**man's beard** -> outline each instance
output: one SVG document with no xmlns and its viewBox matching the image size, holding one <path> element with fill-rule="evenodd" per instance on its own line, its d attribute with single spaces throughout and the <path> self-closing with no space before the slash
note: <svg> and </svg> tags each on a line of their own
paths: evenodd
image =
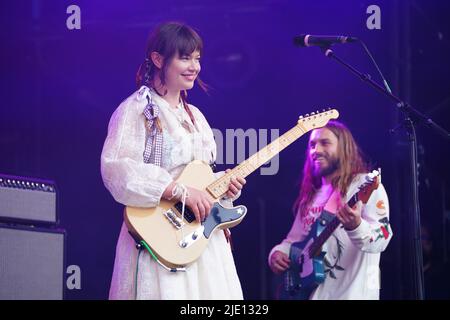
<svg viewBox="0 0 450 320">
<path fill-rule="evenodd" d="M 318 178 L 325 177 L 330 175 L 334 173 L 339 167 L 339 160 L 336 158 L 332 156 L 321 156 L 327 160 L 328 165 L 324 167 L 320 167 L 318 168 L 314 163 L 314 176 Z"/>
</svg>

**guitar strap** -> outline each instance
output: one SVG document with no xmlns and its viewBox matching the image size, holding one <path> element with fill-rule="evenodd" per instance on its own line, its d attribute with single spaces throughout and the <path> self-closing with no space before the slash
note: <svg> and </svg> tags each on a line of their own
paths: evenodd
<svg viewBox="0 0 450 320">
<path fill-rule="evenodd" d="M 323 209 L 323 210 L 336 214 L 341 197 L 339 192 L 337 190 L 333 190 L 330 194 L 327 200 Z"/>
</svg>

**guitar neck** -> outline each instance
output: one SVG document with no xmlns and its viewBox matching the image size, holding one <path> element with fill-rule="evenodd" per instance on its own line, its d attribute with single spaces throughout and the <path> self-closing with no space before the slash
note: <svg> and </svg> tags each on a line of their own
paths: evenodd
<svg viewBox="0 0 450 320">
<path fill-rule="evenodd" d="M 298 124 L 271 143 L 266 146 L 256 153 L 251 156 L 246 160 L 241 163 L 222 177 L 218 179 L 206 188 L 214 198 L 220 198 L 227 192 L 231 178 L 236 177 L 240 177 L 245 178 L 271 159 L 281 151 L 302 136 L 307 131 Z"/>
<path fill-rule="evenodd" d="M 334 217 L 316 239 L 310 248 L 310 254 L 311 252 L 313 256 L 314 255 L 318 254 L 321 250 L 321 248 L 331 235 L 336 229 L 339 226 L 340 222 L 338 218 Z M 358 200 L 358 193 L 355 193 L 347 203 L 350 207 L 354 206 Z"/>
</svg>

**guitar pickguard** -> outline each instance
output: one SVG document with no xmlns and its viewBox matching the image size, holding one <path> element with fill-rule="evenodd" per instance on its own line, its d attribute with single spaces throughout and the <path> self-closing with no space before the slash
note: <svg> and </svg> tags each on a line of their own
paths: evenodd
<svg viewBox="0 0 450 320">
<path fill-rule="evenodd" d="M 224 208 L 221 204 L 216 202 L 212 208 L 209 215 L 203 223 L 204 231 L 204 237 L 209 238 L 213 230 L 219 225 L 226 223 L 231 223 L 239 219 L 248 212 L 246 207 L 242 205 L 231 208 Z"/>
</svg>

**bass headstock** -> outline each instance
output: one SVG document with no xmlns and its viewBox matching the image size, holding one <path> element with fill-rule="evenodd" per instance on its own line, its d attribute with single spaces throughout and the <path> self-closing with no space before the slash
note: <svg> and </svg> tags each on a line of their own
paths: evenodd
<svg viewBox="0 0 450 320">
<path fill-rule="evenodd" d="M 373 191 L 376 190 L 381 182 L 381 169 L 379 168 L 378 170 L 374 170 L 366 175 L 365 180 L 365 181 L 360 187 L 358 193 L 358 199 L 362 201 L 365 205 L 369 199 Z"/>
</svg>

